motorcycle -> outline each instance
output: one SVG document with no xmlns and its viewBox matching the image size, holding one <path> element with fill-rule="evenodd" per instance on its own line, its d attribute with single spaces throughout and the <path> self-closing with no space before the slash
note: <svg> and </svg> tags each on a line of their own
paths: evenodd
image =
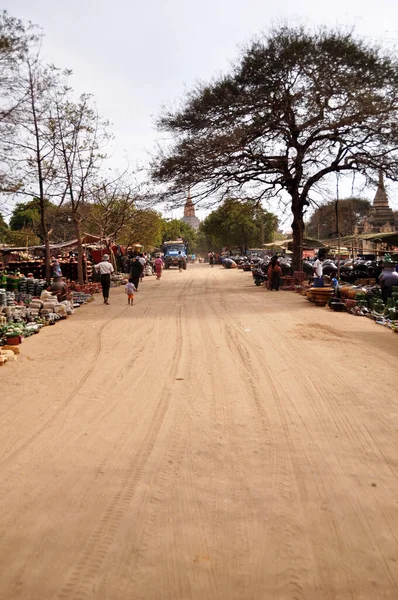
<svg viewBox="0 0 398 600">
<path fill-rule="evenodd" d="M 262 262 L 257 264 L 254 268 L 252 272 L 253 279 L 256 286 L 260 286 L 267 281 L 268 281 L 267 271 L 268 267 L 268 263 L 267 265 L 264 261 Z"/>
</svg>

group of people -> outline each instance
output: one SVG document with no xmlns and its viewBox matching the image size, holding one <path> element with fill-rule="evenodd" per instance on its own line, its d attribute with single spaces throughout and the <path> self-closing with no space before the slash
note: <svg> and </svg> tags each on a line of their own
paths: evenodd
<svg viewBox="0 0 398 600">
<path fill-rule="evenodd" d="M 130 265 L 129 272 L 129 280 L 125 287 L 125 290 L 128 297 L 128 304 L 133 306 L 134 298 L 134 293 L 138 291 L 139 285 L 144 276 L 144 272 L 147 262 L 146 257 L 142 254 L 136 256 Z M 114 268 L 107 253 L 102 256 L 102 261 L 95 266 L 95 271 L 99 276 L 103 294 L 104 304 L 109 305 L 109 294 L 111 282 L 111 276 L 114 271 Z M 163 261 L 159 253 L 154 260 L 154 266 L 156 274 L 156 279 L 160 281 L 163 267 Z"/>
</svg>

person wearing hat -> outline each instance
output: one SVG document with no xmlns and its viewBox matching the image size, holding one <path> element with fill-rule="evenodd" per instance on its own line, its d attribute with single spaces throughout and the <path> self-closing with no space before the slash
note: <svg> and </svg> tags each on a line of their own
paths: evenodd
<svg viewBox="0 0 398 600">
<path fill-rule="evenodd" d="M 113 265 L 109 261 L 109 254 L 103 254 L 102 261 L 95 266 L 95 271 L 100 274 L 100 279 L 104 301 L 104 304 L 109 305 L 109 294 L 111 279 L 111 275 L 114 271 Z"/>
<path fill-rule="evenodd" d="M 381 287 L 382 296 L 384 303 L 387 303 L 388 298 L 392 297 L 392 289 L 394 286 L 398 286 L 398 274 L 395 269 L 395 263 L 391 259 L 390 255 L 386 255 L 384 259 L 384 268 L 379 278 L 380 287 Z"/>
</svg>

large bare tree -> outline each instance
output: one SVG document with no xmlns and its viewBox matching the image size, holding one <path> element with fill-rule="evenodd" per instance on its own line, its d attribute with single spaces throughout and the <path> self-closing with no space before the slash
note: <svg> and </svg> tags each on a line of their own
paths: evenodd
<svg viewBox="0 0 398 600">
<path fill-rule="evenodd" d="M 18 197 L 28 197 L 37 199 L 40 213 L 41 235 L 45 245 L 46 279 L 50 279 L 50 236 L 47 209 L 51 200 L 59 201 L 60 193 L 56 161 L 54 129 L 52 125 L 55 118 L 54 93 L 62 94 L 66 93 L 63 80 L 64 74 L 53 67 L 42 64 L 38 53 L 27 46 L 26 53 L 22 56 L 18 69 L 18 85 L 16 85 L 16 94 L 20 99 L 12 114 L 12 127 L 2 139 L 2 164 L 7 166 L 8 174 L 12 184 L 7 186 L 2 190 Z"/>
<path fill-rule="evenodd" d="M 124 229 L 132 225 L 135 213 L 135 204 L 139 196 L 139 191 L 137 186 L 131 184 L 126 177 L 126 173 L 109 180 L 100 181 L 92 187 L 90 195 L 90 203 L 86 205 L 84 220 L 90 227 L 95 234 L 99 235 L 102 239 L 116 241 L 120 232 Z"/>
<path fill-rule="evenodd" d="M 55 150 L 60 186 L 64 190 L 62 196 L 68 203 L 75 228 L 78 248 L 78 275 L 80 284 L 84 282 L 83 261 L 82 224 L 84 210 L 99 177 L 99 172 L 105 158 L 103 151 L 110 137 L 106 129 L 107 123 L 101 120 L 91 102 L 91 97 L 87 94 L 81 96 L 77 102 L 67 98 L 55 99 L 55 116 L 53 127 L 55 142 Z"/>
<path fill-rule="evenodd" d="M 182 196 L 190 184 L 197 199 L 225 196 L 237 189 L 261 200 L 283 193 L 288 194 L 291 211 L 294 246 L 293 267 L 301 271 L 304 223 L 303 216 L 313 197 L 314 192 L 333 174 L 347 174 L 354 171 L 366 174 L 381 169 L 392 180 L 398 180 L 398 67 L 396 57 L 362 41 L 352 33 L 323 29 L 313 32 L 300 28 L 283 26 L 247 47 L 231 72 L 191 91 L 177 110 L 165 112 L 159 122 L 159 129 L 173 134 L 174 142 L 161 152 L 153 164 L 153 176 L 156 181 L 168 185 L 166 192 L 169 198 Z"/>
</svg>

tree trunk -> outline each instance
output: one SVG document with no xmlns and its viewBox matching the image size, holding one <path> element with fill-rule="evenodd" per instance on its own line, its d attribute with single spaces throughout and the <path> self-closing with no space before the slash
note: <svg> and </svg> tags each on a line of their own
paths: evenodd
<svg viewBox="0 0 398 600">
<path fill-rule="evenodd" d="M 41 137 L 38 123 L 38 119 L 36 109 L 36 99 L 34 91 L 34 81 L 30 63 L 29 66 L 29 90 L 32 113 L 35 135 L 35 149 L 37 165 L 37 171 L 39 187 L 39 193 L 40 221 L 43 239 L 45 247 L 45 277 L 48 284 L 51 278 L 51 257 L 49 235 L 46 220 L 46 211 L 44 191 L 44 180 L 42 166 L 43 156 L 42 158 L 41 142 Z"/>
<path fill-rule="evenodd" d="M 77 239 L 78 253 L 78 278 L 79 284 L 84 284 L 83 256 L 83 246 L 82 241 L 81 224 L 80 219 L 76 216 L 73 217 L 74 222 L 76 235 Z"/>
<path fill-rule="evenodd" d="M 50 283 L 51 275 L 51 258 L 50 243 L 48 231 L 46 222 L 46 218 L 45 203 L 43 198 L 39 198 L 40 222 L 41 233 L 45 248 L 45 278 L 48 284 Z"/>
<path fill-rule="evenodd" d="M 293 251 L 292 268 L 293 272 L 296 271 L 302 271 L 303 259 L 302 257 L 303 253 L 304 222 L 303 217 L 303 208 L 299 201 L 293 201 L 292 206 L 293 219 L 292 223 L 293 239 Z"/>
</svg>

